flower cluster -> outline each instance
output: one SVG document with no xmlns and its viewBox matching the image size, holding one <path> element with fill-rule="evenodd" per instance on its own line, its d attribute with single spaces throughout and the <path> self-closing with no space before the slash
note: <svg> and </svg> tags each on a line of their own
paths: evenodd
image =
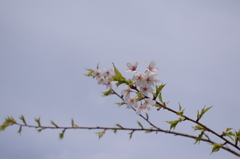
<svg viewBox="0 0 240 159">
<path fill-rule="evenodd" d="M 143 111 L 147 111 L 151 109 L 152 105 L 156 103 L 156 101 L 151 99 L 148 97 L 148 93 L 154 93 L 154 89 L 155 83 L 160 82 L 160 81 L 157 76 L 158 76 L 158 74 L 154 72 L 158 70 L 157 66 L 156 68 L 155 65 L 155 61 L 151 61 L 150 64 L 147 64 L 147 68 L 145 72 L 137 72 L 137 67 L 138 63 L 136 62 L 132 64 L 131 63 L 127 63 L 128 70 L 127 68 L 126 72 L 131 72 L 135 73 L 132 78 L 133 86 L 137 92 L 140 92 L 142 96 L 140 100 L 138 96 L 134 97 L 129 94 L 134 91 L 127 85 L 123 86 L 126 88 L 120 93 L 124 96 L 124 103 L 126 103 L 128 109 L 133 107 L 137 109 L 135 113 L 140 114 L 142 110 Z M 137 102 L 140 101 L 140 103 Z"/>
<path fill-rule="evenodd" d="M 114 83 L 111 78 L 115 76 L 115 73 L 111 70 L 113 69 L 105 69 L 104 67 L 104 71 L 102 74 L 101 69 L 100 71 L 97 67 L 92 73 L 92 76 L 96 78 L 98 82 L 98 84 L 106 85 L 106 88 L 112 89 L 112 86 Z"/>
<path fill-rule="evenodd" d="M 152 105 L 156 104 L 156 101 L 148 97 L 148 94 L 154 94 L 154 86 L 159 82 L 158 75 L 160 74 L 155 73 L 158 69 L 155 65 L 155 61 L 151 61 L 150 64 L 147 64 L 145 72 L 137 72 L 137 70 L 138 62 L 131 63 L 127 63 L 127 68 L 126 72 L 130 72 L 134 73 L 132 79 L 126 80 L 113 64 L 114 68 L 114 73 L 112 69 L 104 69 L 104 70 L 103 74 L 98 68 L 98 66 L 95 70 L 87 69 L 91 72 L 86 76 L 93 76 L 98 82 L 98 84 L 106 85 L 108 87 L 105 87 L 111 91 L 112 91 L 112 87 L 114 83 L 114 81 L 118 81 L 119 82 L 115 85 L 118 86 L 124 83 L 124 88 L 121 92 L 123 103 L 127 105 L 127 108 L 135 108 L 138 115 L 143 111 L 147 111 L 151 109 Z M 136 96 L 135 97 L 131 94 L 136 94 Z"/>
</svg>

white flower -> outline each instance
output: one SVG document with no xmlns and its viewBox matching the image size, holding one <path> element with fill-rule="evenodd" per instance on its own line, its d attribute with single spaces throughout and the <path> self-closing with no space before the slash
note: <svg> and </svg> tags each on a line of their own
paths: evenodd
<svg viewBox="0 0 240 159">
<path fill-rule="evenodd" d="M 154 62 L 156 61 L 151 61 L 149 65 L 147 65 L 147 70 L 153 72 L 158 70 L 160 68 L 154 67 L 156 63 Z"/>
<path fill-rule="evenodd" d="M 148 71 L 146 74 L 146 80 L 145 78 L 146 83 L 150 86 L 154 86 L 154 77 L 152 73 Z"/>
<path fill-rule="evenodd" d="M 153 73 L 152 75 L 154 80 L 154 82 L 160 83 L 158 82 L 160 82 L 160 78 L 159 80 L 157 76 L 160 74 Z"/>
<path fill-rule="evenodd" d="M 140 86 L 145 82 L 146 74 L 144 73 L 138 72 L 133 76 L 132 81 L 135 82 L 136 82 L 136 86 Z"/>
<path fill-rule="evenodd" d="M 107 79 L 105 79 L 102 75 L 99 79 L 98 77 L 98 84 L 102 84 L 103 85 L 107 83 L 108 82 Z"/>
<path fill-rule="evenodd" d="M 124 85 L 124 87 L 127 89 L 122 90 L 121 93 L 124 97 L 125 95 L 125 98 L 129 98 L 130 96 L 130 92 L 132 92 L 132 91 L 128 85 Z"/>
<path fill-rule="evenodd" d="M 138 62 L 134 62 L 133 64 L 129 63 L 126 64 L 128 68 L 126 71 L 127 72 L 136 72 L 136 67 L 137 69 Z"/>
<path fill-rule="evenodd" d="M 147 99 L 145 99 L 145 101 L 143 105 L 144 110 L 150 110 L 152 106 L 152 105 L 156 103 L 157 102 L 149 98 Z"/>
<path fill-rule="evenodd" d="M 115 74 L 112 70 L 113 69 L 105 69 L 104 67 L 105 73 L 104 71 L 103 76 L 108 77 L 106 78 L 111 78 L 116 75 Z"/>
<path fill-rule="evenodd" d="M 92 71 L 92 74 L 95 78 L 96 76 L 96 80 L 97 79 L 101 77 L 101 70 L 95 69 L 93 73 Z"/>
<path fill-rule="evenodd" d="M 132 108 L 134 106 L 136 109 L 138 106 L 138 104 L 135 98 L 131 96 L 129 98 L 125 98 L 124 102 L 127 104 L 127 108 Z"/>
<path fill-rule="evenodd" d="M 112 85 L 115 83 L 112 81 L 107 80 L 105 84 L 106 84 L 106 89 L 109 89 L 107 88 L 112 89 Z"/>
<path fill-rule="evenodd" d="M 143 105 L 139 105 L 136 111 L 137 114 L 139 115 L 140 114 L 143 109 L 144 111 Z"/>
<path fill-rule="evenodd" d="M 154 90 L 152 87 L 145 83 L 140 86 L 140 91 L 141 91 L 143 95 L 147 96 L 149 94 L 147 93 L 152 93 Z"/>
</svg>

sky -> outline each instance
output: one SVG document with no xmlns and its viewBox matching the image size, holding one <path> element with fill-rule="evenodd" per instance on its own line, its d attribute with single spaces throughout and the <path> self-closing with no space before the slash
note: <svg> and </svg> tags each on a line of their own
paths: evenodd
<svg viewBox="0 0 240 159">
<path fill-rule="evenodd" d="M 155 60 L 161 82 L 167 84 L 162 92 L 164 101 L 169 101 L 168 107 L 177 110 L 179 101 L 185 111 L 185 115 L 196 119 L 197 110 L 201 110 L 205 106 L 213 106 L 200 121 L 220 134 L 227 128 L 240 129 L 239 120 L 240 109 L 239 105 L 240 57 L 240 0 L 208 0 L 194 1 L 190 0 L 152 1 L 133 0 L 111 1 L 104 0 L 100 1 L 53 1 L 15 1 L 8 1 L 0 0 L 0 122 L 4 123 L 4 118 L 11 116 L 19 122 L 18 116 L 24 115 L 28 124 L 36 124 L 34 119 L 40 117 L 42 125 L 50 125 L 50 119 L 60 126 L 71 126 L 71 118 L 80 126 L 101 126 L 114 127 L 117 122 L 125 127 L 138 128 L 137 121 L 141 121 L 145 128 L 151 127 L 133 111 L 125 106 L 118 107 L 115 103 L 122 101 L 115 96 L 101 97 L 102 92 L 106 90 L 105 86 L 98 85 L 95 79 L 84 76 L 87 72 L 85 68 L 95 69 L 98 63 L 100 68 L 112 68 L 112 61 L 125 77 L 131 78 L 133 74 L 125 72 L 127 68 L 126 63 L 139 62 L 138 71 L 143 72 L 147 63 Z M 24 159 L 28 158 L 43 159 L 80 159 L 103 159 L 158 158 L 173 159 L 178 158 L 193 159 L 201 159 L 238 158 L 224 150 L 210 155 L 212 146 L 204 142 L 194 145 L 194 140 L 163 133 L 153 133 L 135 132 L 130 141 L 128 131 L 119 131 L 116 135 L 111 131 L 107 131 L 100 141 L 95 133 L 101 130 L 67 130 L 63 140 L 58 139 L 59 130 L 45 130 L 39 133 L 34 129 L 23 128 L 21 136 L 17 133 L 18 127 L 13 125 L 0 133 L 0 159 Z M 163 129 L 168 130 L 169 126 L 165 121 L 179 119 L 176 115 L 163 110 L 157 111 L 153 108 L 148 112 L 151 121 Z M 198 135 L 192 128 L 194 124 L 186 121 L 179 124 L 175 131 Z M 219 143 L 224 142 L 211 135 L 213 140 Z M 120 92 L 124 87 L 120 86 L 116 91 Z"/>
</svg>

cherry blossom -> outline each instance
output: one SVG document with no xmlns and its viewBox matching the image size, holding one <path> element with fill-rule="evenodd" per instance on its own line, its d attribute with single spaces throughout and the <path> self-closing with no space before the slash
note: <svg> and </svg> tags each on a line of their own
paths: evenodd
<svg viewBox="0 0 240 159">
<path fill-rule="evenodd" d="M 103 73 L 103 77 L 104 76 L 108 78 L 111 78 L 116 75 L 115 74 L 112 70 L 113 69 L 103 69 L 106 71 Z"/>
<path fill-rule="evenodd" d="M 130 96 L 130 92 L 132 92 L 132 91 L 128 85 L 124 85 L 124 87 L 127 89 L 122 90 L 121 93 L 124 97 L 125 95 L 125 98 L 129 98 Z"/>
<path fill-rule="evenodd" d="M 152 105 L 156 103 L 157 102 L 149 98 L 148 98 L 146 99 L 145 100 L 145 101 L 143 105 L 144 110 L 150 110 L 152 106 Z"/>
<path fill-rule="evenodd" d="M 101 70 L 97 69 L 95 69 L 93 73 L 92 71 L 92 74 L 95 78 L 96 76 L 96 79 L 100 78 L 102 74 L 101 75 Z"/>
<path fill-rule="evenodd" d="M 147 65 L 147 70 L 153 72 L 157 71 L 159 68 L 155 67 L 154 67 L 156 63 L 154 62 L 156 61 L 151 61 L 149 65 Z"/>
<path fill-rule="evenodd" d="M 145 82 L 146 74 L 146 73 L 137 72 L 132 78 L 132 81 L 135 82 L 136 82 L 136 86 L 140 86 Z"/>
<path fill-rule="evenodd" d="M 125 98 L 124 102 L 127 104 L 127 108 L 132 108 L 134 106 L 136 109 L 138 106 L 138 104 L 135 98 L 131 96 L 129 98 Z"/>
<path fill-rule="evenodd" d="M 105 79 L 102 75 L 101 77 L 97 79 L 98 81 L 99 86 L 101 83 L 103 85 L 107 83 L 107 79 Z"/>
<path fill-rule="evenodd" d="M 138 62 L 134 62 L 133 64 L 129 63 L 126 64 L 128 68 L 126 71 L 127 72 L 136 72 L 136 67 L 137 69 Z"/>
<path fill-rule="evenodd" d="M 136 111 L 136 115 L 137 113 L 139 115 L 141 112 L 142 110 L 143 112 L 144 108 L 142 104 L 140 105 L 139 105 Z"/>
<path fill-rule="evenodd" d="M 105 84 L 106 84 L 106 89 L 109 89 L 107 88 L 112 89 L 112 85 L 115 84 L 114 81 L 107 80 Z"/>
<path fill-rule="evenodd" d="M 145 83 L 140 86 L 140 91 L 141 91 L 143 95 L 148 96 L 148 93 L 152 93 L 154 91 L 152 87 Z"/>
</svg>

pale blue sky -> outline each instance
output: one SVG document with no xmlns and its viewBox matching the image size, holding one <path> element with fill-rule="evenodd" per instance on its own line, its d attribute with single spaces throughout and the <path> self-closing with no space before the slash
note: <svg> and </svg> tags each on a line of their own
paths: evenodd
<svg viewBox="0 0 240 159">
<path fill-rule="evenodd" d="M 114 103 L 121 101 L 115 96 L 101 97 L 101 93 L 106 87 L 97 85 L 96 81 L 83 75 L 88 72 L 83 68 L 95 68 L 98 62 L 101 68 L 110 68 L 112 61 L 124 75 L 130 77 L 129 73 L 125 72 L 127 62 L 139 62 L 139 69 L 144 71 L 145 63 L 155 60 L 159 69 L 161 82 L 168 83 L 163 92 L 163 99 L 170 101 L 169 108 L 178 109 L 178 101 L 186 109 L 185 114 L 195 119 L 197 110 L 202 109 L 204 105 L 215 106 L 203 117 L 202 122 L 220 133 L 228 127 L 239 129 L 239 90 L 240 72 L 239 68 L 240 54 L 240 1 L 236 0 L 205 0 L 197 1 L 187 0 L 179 1 L 175 0 L 171 1 L 68 1 L 5 1 L 1 0 L 0 6 L 0 122 L 4 122 L 4 117 L 11 116 L 16 118 L 23 114 L 29 124 L 35 124 L 34 118 L 41 117 L 42 125 L 50 125 L 50 119 L 62 126 L 70 126 L 72 117 L 79 126 L 113 126 L 117 123 L 127 127 L 138 127 L 136 120 L 141 121 L 145 127 L 149 126 L 138 116 L 132 111 L 123 107 L 118 108 Z M 104 137 L 99 140 L 94 130 L 72 130 L 66 131 L 65 138 L 61 141 L 57 138 L 60 131 L 48 130 L 38 133 L 33 129 L 24 128 L 21 136 L 17 135 L 18 127 L 13 126 L 0 133 L 0 159 L 24 159 L 28 158 L 41 159 L 105 159 L 156 158 L 173 159 L 178 158 L 193 159 L 203 159 L 236 158 L 233 155 L 223 150 L 211 155 L 211 146 L 203 142 L 199 145 L 193 145 L 194 140 L 161 133 L 155 134 L 135 133 L 130 141 L 128 132 L 119 132 L 115 135 L 112 131 L 107 131 Z M 166 111 L 157 111 L 153 109 L 149 113 L 151 120 L 161 128 L 168 129 L 168 125 L 163 121 L 170 120 L 175 120 L 179 118 Z M 179 125 L 176 130 L 194 134 L 191 128 L 194 124 L 187 122 Z M 223 141 L 214 138 L 218 143 Z M 116 90 L 121 91 L 122 87 Z"/>
</svg>

